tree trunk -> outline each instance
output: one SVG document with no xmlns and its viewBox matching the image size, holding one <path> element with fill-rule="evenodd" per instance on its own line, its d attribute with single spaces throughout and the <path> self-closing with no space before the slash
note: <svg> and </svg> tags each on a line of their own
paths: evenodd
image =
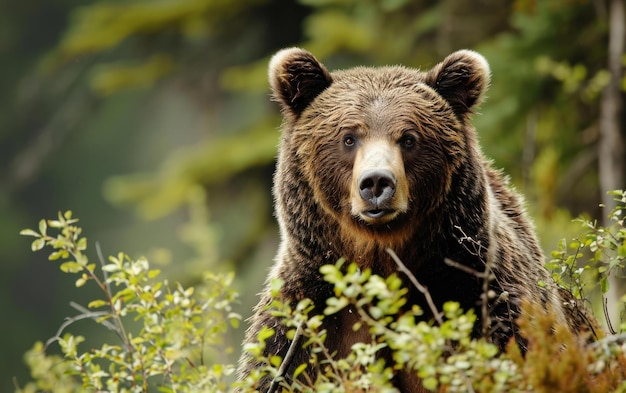
<svg viewBox="0 0 626 393">
<path fill-rule="evenodd" d="M 624 0 L 611 0 L 609 11 L 608 69 L 610 73 L 610 81 L 603 91 L 600 112 L 600 138 L 598 147 L 599 159 L 599 167 L 600 189 L 602 195 L 602 202 L 605 207 L 603 216 L 605 227 L 609 224 L 606 217 L 609 212 L 616 206 L 612 196 L 606 194 L 608 190 L 620 189 L 624 187 L 625 177 L 625 164 L 624 137 L 622 133 L 622 116 L 623 104 L 621 86 L 623 75 L 622 59 L 624 51 L 625 27 Z M 619 280 L 614 271 L 609 282 L 609 290 L 606 296 L 609 317 L 613 326 L 619 326 L 619 302 L 621 290 Z"/>
</svg>

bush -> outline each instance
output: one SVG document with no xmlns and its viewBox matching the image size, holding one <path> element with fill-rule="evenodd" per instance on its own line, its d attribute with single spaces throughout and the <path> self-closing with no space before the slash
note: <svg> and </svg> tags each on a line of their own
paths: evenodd
<svg viewBox="0 0 626 393">
<path fill-rule="evenodd" d="M 59 268 L 63 272 L 77 275 L 76 286 L 81 287 L 91 281 L 101 289 L 103 298 L 93 300 L 85 306 L 72 304 L 81 313 L 69 319 L 45 345 L 39 342 L 26 354 L 26 361 L 35 380 L 17 391 L 26 392 L 44 391 L 65 392 L 87 389 L 96 391 L 127 392 L 144 392 L 155 385 L 161 392 L 186 392 L 226 390 L 227 384 L 223 379 L 234 372 L 233 365 L 207 364 L 204 360 L 207 353 L 219 353 L 228 325 L 237 326 L 241 317 L 231 312 L 231 303 L 238 297 L 230 287 L 234 275 L 205 274 L 203 284 L 198 287 L 183 288 L 180 284 L 170 285 L 167 280 L 158 280 L 160 272 L 150 268 L 149 262 L 143 258 L 133 260 L 123 253 L 110 257 L 108 262 L 91 263 L 86 255 L 87 242 L 70 211 L 59 215 L 57 220 L 40 220 L 38 232 L 30 229 L 24 230 L 21 234 L 36 237 L 31 246 L 34 252 L 47 246 L 52 249 L 48 259 L 60 262 Z M 120 343 L 113 344 L 105 343 L 100 347 L 81 352 L 78 347 L 85 338 L 62 332 L 74 322 L 88 318 L 116 333 Z M 45 355 L 46 348 L 55 341 L 59 344 L 63 357 Z M 140 326 L 134 334 L 128 326 Z M 55 235 L 48 235 L 49 229 L 55 230 Z"/>
<path fill-rule="evenodd" d="M 602 296 L 602 307 L 606 305 L 605 296 L 609 289 L 610 277 L 620 275 L 626 265 L 626 228 L 624 224 L 624 216 L 626 212 L 626 191 L 611 191 L 610 194 L 614 195 L 617 205 L 608 215 L 608 222 L 612 224 L 605 228 L 594 221 L 580 218 L 576 220 L 587 230 L 581 238 L 572 239 L 569 243 L 564 239 L 559 242 L 558 249 L 552 252 L 553 259 L 545 266 L 552 272 L 553 278 L 561 287 L 570 291 L 577 299 L 588 300 L 588 293 L 599 289 Z M 621 314 L 625 311 L 624 307 L 626 296 L 622 300 L 622 307 Z M 607 323 L 612 331 L 611 322 L 607 318 Z M 626 326 L 620 326 L 620 331 L 626 330 Z M 607 309 L 604 315 L 608 315 Z"/>
<path fill-rule="evenodd" d="M 17 392 L 67 392 L 82 391 L 141 392 L 152 390 L 167 392 L 229 391 L 237 388 L 243 392 L 253 391 L 260 376 L 268 372 L 283 392 L 394 392 L 391 380 L 398 369 L 413 370 L 428 390 L 447 392 L 626 392 L 626 335 L 610 335 L 591 344 L 572 333 L 537 305 L 524 304 L 519 328 L 528 341 L 528 350 L 524 357 L 513 342 L 504 354 L 484 339 L 472 340 L 471 334 L 476 318 L 472 311 L 465 312 L 454 302 L 445 303 L 443 310 L 435 310 L 436 320 L 428 322 L 419 319 L 423 312 L 417 307 L 398 315 L 406 301 L 400 279 L 395 275 L 384 278 L 341 260 L 322 269 L 325 279 L 335 286 L 335 296 L 328 300 L 324 315 L 330 315 L 350 305 L 358 313 L 373 338 L 370 342 L 355 344 L 346 359 L 334 359 L 324 345 L 326 332 L 321 330 L 323 315 L 308 316 L 313 307 L 309 300 L 303 300 L 293 308 L 276 300 L 271 306 L 276 314 L 282 316 L 294 342 L 310 347 L 313 361 L 322 371 L 310 376 L 306 365 L 299 365 L 294 374 L 301 377 L 290 383 L 284 377 L 280 357 L 263 358 L 264 343 L 274 332 L 268 328 L 259 334 L 257 343 L 243 348 L 267 365 L 243 381 L 233 382 L 234 365 L 206 362 L 220 352 L 227 328 L 238 326 L 240 317 L 231 311 L 231 305 L 238 297 L 230 287 L 234 275 L 206 273 L 203 283 L 194 289 L 159 279 L 159 271 L 152 269 L 145 258 L 134 260 L 122 253 L 95 264 L 86 257 L 87 241 L 71 212 L 66 212 L 54 220 L 40 220 L 38 231 L 27 229 L 21 234 L 34 237 L 32 250 L 51 249 L 49 260 L 58 261 L 62 272 L 77 275 L 76 287 L 94 283 L 101 290 L 102 298 L 93 300 L 85 306 L 74 304 L 79 314 L 67 320 L 47 343 L 37 342 L 24 356 L 34 378 Z M 607 228 L 582 220 L 588 232 L 583 238 L 570 243 L 569 250 L 562 241 L 548 266 L 558 284 L 572 292 L 583 301 L 589 281 L 585 274 L 600 281 L 602 291 L 606 290 L 607 277 L 623 267 L 626 256 L 626 233 L 622 216 L 626 205 L 626 191 L 615 191 L 619 206 L 611 214 L 612 225 Z M 78 348 L 85 339 L 64 331 L 74 322 L 81 319 L 90 319 L 115 332 L 120 340 L 85 351 Z M 394 364 L 385 364 L 376 354 L 383 349 L 391 351 Z M 62 356 L 45 354 L 52 343 L 59 344 Z M 583 249 L 592 251 L 585 263 Z M 273 282 L 273 288 L 279 290 L 281 282 Z"/>
</svg>

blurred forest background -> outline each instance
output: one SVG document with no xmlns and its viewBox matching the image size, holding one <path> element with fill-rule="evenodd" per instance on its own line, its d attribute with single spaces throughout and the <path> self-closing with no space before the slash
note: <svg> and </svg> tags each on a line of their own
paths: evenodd
<svg viewBox="0 0 626 393">
<path fill-rule="evenodd" d="M 526 196 L 546 252 L 555 248 L 560 238 L 576 236 L 580 227 L 571 218 L 583 214 L 600 219 L 606 215 L 598 207 L 608 189 L 624 188 L 623 72 L 624 5 L 622 0 L 297 0 L 113 0 L 88 2 L 76 0 L 23 0 L 0 2 L 0 286 L 0 371 L 0 391 L 12 391 L 14 378 L 22 384 L 29 378 L 21 356 L 36 341 L 51 338 L 66 316 L 77 314 L 68 306 L 69 300 L 91 300 L 87 289 L 76 290 L 73 279 L 62 274 L 41 254 L 30 254 L 30 239 L 18 237 L 18 231 L 69 208 L 81 221 L 93 250 L 97 241 L 105 257 L 121 250 L 136 258 L 143 255 L 184 286 L 196 284 L 203 269 L 235 270 L 242 301 L 238 312 L 247 317 L 264 280 L 278 242 L 270 189 L 280 121 L 277 105 L 270 102 L 265 72 L 270 55 L 284 46 L 300 45 L 312 51 L 331 69 L 362 65 L 399 64 L 427 69 L 455 49 L 472 48 L 484 54 L 492 66 L 492 85 L 487 100 L 474 119 L 484 150 Z M 90 329 L 96 325 L 85 320 L 71 329 Z M 233 337 L 234 348 L 241 337 Z"/>
</svg>

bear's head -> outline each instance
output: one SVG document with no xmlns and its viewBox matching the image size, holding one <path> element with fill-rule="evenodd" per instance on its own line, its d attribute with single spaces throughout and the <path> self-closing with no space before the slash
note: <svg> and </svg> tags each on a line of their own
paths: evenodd
<svg viewBox="0 0 626 393">
<path fill-rule="evenodd" d="M 270 62 L 269 77 L 274 99 L 281 104 L 284 120 L 280 155 L 288 161 L 311 189 L 315 203 L 352 233 L 358 232 L 376 240 L 399 233 L 407 234 L 406 225 L 414 225 L 439 207 L 453 186 L 455 175 L 474 160 L 478 152 L 473 129 L 469 123 L 469 116 L 480 102 L 489 83 L 489 66 L 481 55 L 467 49 L 455 52 L 427 72 L 397 66 L 377 68 L 360 67 L 331 73 L 310 53 L 298 47 L 279 51 Z"/>
</svg>

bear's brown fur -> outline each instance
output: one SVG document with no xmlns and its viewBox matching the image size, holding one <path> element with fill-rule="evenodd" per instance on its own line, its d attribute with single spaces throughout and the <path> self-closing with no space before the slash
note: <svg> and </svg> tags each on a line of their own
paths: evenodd
<svg viewBox="0 0 626 393">
<path fill-rule="evenodd" d="M 427 287 L 437 307 L 450 300 L 458 301 L 465 310 L 474 308 L 478 317 L 475 336 L 481 335 L 481 309 L 482 279 L 443 262 L 447 258 L 481 273 L 489 265 L 494 277 L 489 286 L 496 296 L 490 305 L 490 339 L 502 349 L 512 337 L 523 347 L 524 339 L 518 336 L 515 321 L 520 312 L 520 301 L 524 299 L 551 306 L 561 321 L 574 325 L 548 273 L 542 266 L 544 258 L 519 196 L 511 190 L 501 173 L 493 169 L 480 150 L 470 116 L 481 101 L 490 80 L 490 66 L 480 54 L 467 50 L 454 52 L 429 71 L 423 72 L 398 66 L 378 68 L 360 67 L 331 73 L 308 52 L 297 47 L 279 51 L 270 62 L 269 77 L 274 99 L 281 104 L 284 121 L 274 185 L 276 215 L 280 225 L 281 243 L 270 278 L 282 278 L 281 300 L 294 303 L 306 297 L 312 299 L 318 312 L 324 309 L 326 299 L 333 295 L 333 288 L 323 280 L 319 268 L 325 264 L 333 264 L 342 257 L 385 277 L 396 271 L 396 265 L 385 250 L 391 248 L 421 283 Z M 284 326 L 264 308 L 271 301 L 269 287 L 263 294 L 247 334 L 247 342 L 253 341 L 263 326 L 275 329 L 275 335 L 266 342 L 266 354 L 284 357 L 290 345 Z M 325 327 L 328 331 L 326 346 L 339 357 L 346 356 L 353 343 L 363 338 L 352 331 L 353 315 L 347 311 L 325 318 Z M 417 304 L 428 313 L 424 296 L 407 282 L 409 304 Z M 403 393 L 420 390 L 413 376 L 398 377 L 397 384 Z M 259 365 L 245 354 L 240 361 L 239 377 L 243 378 Z M 300 348 L 287 371 L 287 380 L 294 367 L 307 361 L 309 354 Z M 267 376 L 260 383 L 259 390 L 266 391 L 271 381 Z"/>
</svg>

